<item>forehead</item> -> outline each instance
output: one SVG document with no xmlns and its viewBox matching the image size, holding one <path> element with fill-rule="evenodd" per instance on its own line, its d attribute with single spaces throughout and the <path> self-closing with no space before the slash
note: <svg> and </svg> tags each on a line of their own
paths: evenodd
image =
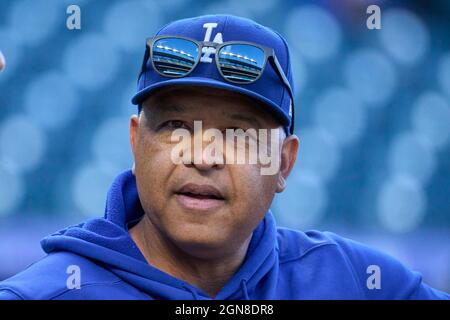
<svg viewBox="0 0 450 320">
<path fill-rule="evenodd" d="M 176 112 L 180 113 L 185 112 L 211 112 L 223 114 L 235 113 L 257 118 L 261 121 L 267 122 L 268 125 L 273 126 L 277 125 L 277 123 L 272 115 L 267 112 L 261 103 L 247 96 L 234 92 L 217 88 L 203 87 L 180 86 L 178 87 L 169 87 L 158 91 L 151 95 L 142 105 L 146 108 L 150 108 L 154 111 L 163 113 L 168 112 Z"/>
</svg>

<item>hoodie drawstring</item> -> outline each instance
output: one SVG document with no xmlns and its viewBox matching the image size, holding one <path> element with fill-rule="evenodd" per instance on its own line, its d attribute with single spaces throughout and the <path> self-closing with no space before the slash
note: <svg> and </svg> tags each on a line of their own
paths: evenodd
<svg viewBox="0 0 450 320">
<path fill-rule="evenodd" d="M 187 286 L 183 286 L 183 288 L 189 291 L 192 295 L 194 300 L 199 300 L 199 298 L 196 292 L 194 292 L 196 291 Z"/>
<path fill-rule="evenodd" d="M 241 289 L 244 295 L 244 299 L 246 300 L 250 300 L 248 293 L 247 284 L 246 286 L 246 281 L 244 278 L 241 282 Z"/>
</svg>

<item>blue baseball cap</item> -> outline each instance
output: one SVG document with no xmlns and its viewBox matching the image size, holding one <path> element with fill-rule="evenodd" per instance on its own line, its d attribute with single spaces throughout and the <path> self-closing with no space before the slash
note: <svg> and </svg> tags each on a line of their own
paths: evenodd
<svg viewBox="0 0 450 320">
<path fill-rule="evenodd" d="M 246 84 L 231 83 L 223 78 L 214 62 L 214 49 L 202 52 L 201 59 L 193 71 L 183 78 L 171 78 L 165 77 L 154 70 L 150 58 L 143 62 L 143 71 L 138 79 L 137 92 L 132 99 L 132 104 L 139 105 L 153 92 L 167 86 L 189 85 L 194 86 L 214 87 L 240 93 L 262 102 L 261 106 L 274 116 L 285 128 L 288 134 L 291 128 L 293 102 L 287 88 L 283 83 L 271 64 L 267 63 L 262 75 L 259 79 L 252 83 Z M 266 47 L 273 48 L 280 65 L 294 93 L 294 86 L 288 46 L 286 40 L 277 32 L 252 20 L 231 15 L 205 15 L 172 22 L 160 29 L 155 36 L 165 35 L 186 37 L 200 41 L 220 43 L 231 41 L 246 41 L 255 43 Z"/>
</svg>

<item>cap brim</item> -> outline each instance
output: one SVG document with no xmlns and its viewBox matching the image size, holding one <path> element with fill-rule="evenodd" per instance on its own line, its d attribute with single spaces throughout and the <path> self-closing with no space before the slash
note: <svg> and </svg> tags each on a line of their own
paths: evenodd
<svg viewBox="0 0 450 320">
<path fill-rule="evenodd" d="M 259 94 L 241 87 L 234 85 L 230 83 L 226 83 L 209 78 L 197 77 L 188 77 L 186 78 L 181 78 L 171 79 L 153 84 L 137 92 L 132 99 L 132 103 L 136 105 L 141 104 L 152 92 L 167 86 L 180 86 L 184 85 L 209 87 L 222 89 L 240 93 L 257 100 L 263 103 L 263 106 L 267 112 L 271 113 L 276 116 L 283 126 L 290 126 L 290 120 L 277 104 L 274 103 L 270 100 Z"/>
</svg>

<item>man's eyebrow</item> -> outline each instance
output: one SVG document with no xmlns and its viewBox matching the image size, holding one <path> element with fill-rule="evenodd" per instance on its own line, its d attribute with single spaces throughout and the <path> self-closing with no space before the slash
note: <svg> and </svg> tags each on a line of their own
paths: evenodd
<svg viewBox="0 0 450 320">
<path fill-rule="evenodd" d="M 229 116 L 229 118 L 234 120 L 238 120 L 250 123 L 256 128 L 261 128 L 263 127 L 261 123 L 254 117 L 241 114 L 233 114 Z"/>
</svg>

